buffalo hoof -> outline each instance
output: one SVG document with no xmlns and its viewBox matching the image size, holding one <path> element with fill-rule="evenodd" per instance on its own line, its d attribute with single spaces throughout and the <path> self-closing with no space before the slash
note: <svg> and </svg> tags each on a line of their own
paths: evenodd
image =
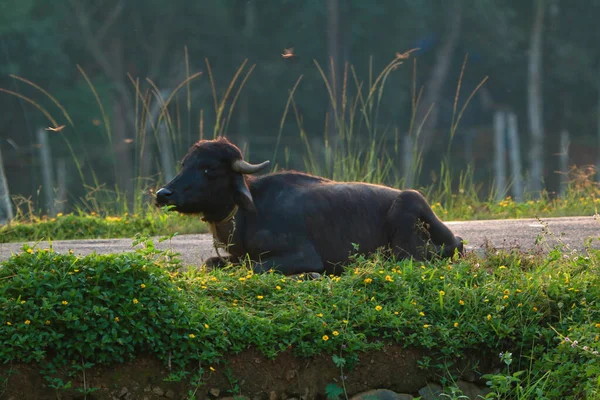
<svg viewBox="0 0 600 400">
<path fill-rule="evenodd" d="M 216 256 L 214 257 L 208 258 L 204 263 L 204 265 L 208 270 L 224 268 L 225 267 L 229 264 L 229 260 L 227 258 L 223 258 Z"/>
</svg>

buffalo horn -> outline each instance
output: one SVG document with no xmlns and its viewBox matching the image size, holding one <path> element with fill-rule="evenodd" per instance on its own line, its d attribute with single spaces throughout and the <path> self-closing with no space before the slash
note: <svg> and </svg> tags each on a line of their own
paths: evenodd
<svg viewBox="0 0 600 400">
<path fill-rule="evenodd" d="M 252 174 L 257 172 L 263 169 L 269 165 L 270 161 L 265 161 L 259 164 L 251 164 L 245 161 L 240 159 L 233 162 L 232 165 L 232 170 L 244 174 Z"/>
</svg>

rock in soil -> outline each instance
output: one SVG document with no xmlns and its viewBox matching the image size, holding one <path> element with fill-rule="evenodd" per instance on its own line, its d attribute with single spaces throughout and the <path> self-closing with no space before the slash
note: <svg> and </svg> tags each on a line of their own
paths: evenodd
<svg viewBox="0 0 600 400">
<path fill-rule="evenodd" d="M 349 400 L 412 400 L 414 397 L 408 394 L 399 394 L 390 390 L 384 389 L 378 389 L 376 390 L 371 390 L 357 394 L 353 395 Z"/>
<path fill-rule="evenodd" d="M 458 387 L 463 393 L 466 396 L 471 400 L 479 400 L 485 398 L 485 395 L 492 391 L 486 387 L 482 388 L 472 383 L 464 381 L 458 381 L 457 384 Z"/>
<path fill-rule="evenodd" d="M 440 399 L 440 396 L 443 392 L 443 388 L 439 385 L 434 383 L 430 383 L 426 386 L 422 388 L 418 391 L 418 392 L 422 399 L 423 400 L 436 400 Z"/>
</svg>

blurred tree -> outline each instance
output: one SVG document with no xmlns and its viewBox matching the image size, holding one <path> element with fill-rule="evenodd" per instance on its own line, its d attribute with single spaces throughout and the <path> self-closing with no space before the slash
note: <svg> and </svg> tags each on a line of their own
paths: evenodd
<svg viewBox="0 0 600 400">
<path fill-rule="evenodd" d="M 404 0 L 359 1 L 282 0 L 264 3 L 253 0 L 232 0 L 197 2 L 174 0 L 167 5 L 157 0 L 101 0 L 95 3 L 70 1 L 49 3 L 39 0 L 4 0 L 0 5 L 0 88 L 32 99 L 51 113 L 59 123 L 67 122 L 61 111 L 41 92 L 8 74 L 15 74 L 40 85 L 64 105 L 74 124 L 49 137 L 53 156 L 73 158 L 82 166 L 87 184 L 95 174 L 97 183 L 131 192 L 135 181 L 161 172 L 157 131 L 151 125 L 160 114 L 155 105 L 159 91 L 164 99 L 189 75 L 202 71 L 202 75 L 181 89 L 168 107 L 172 121 L 168 133 L 177 160 L 202 131 L 208 136 L 213 132 L 217 113 L 214 92 L 220 100 L 240 66 L 246 62 L 224 106 L 227 114 L 239 87 L 250 72 L 223 133 L 248 145 L 254 157 L 270 159 L 281 127 L 281 142 L 290 151 L 278 153 L 275 162 L 302 169 L 305 148 L 299 134 L 299 124 L 313 144 L 323 146 L 330 99 L 316 63 L 331 77 L 329 58 L 334 53 L 340 81 L 346 64 L 353 67 L 363 91 L 394 55 L 415 48 L 421 48 L 387 78 L 374 128 L 390 136 L 406 134 L 410 125 L 412 85 L 423 92 L 421 103 L 424 110 L 435 104 L 422 133 L 425 152 L 424 174 L 414 186 L 430 183 L 429 172 L 439 167 L 440 151 L 446 149 L 454 110 L 455 94 L 465 54 L 469 54 L 457 107 L 486 75 L 489 79 L 467 107 L 455 136 L 463 146 L 455 146 L 451 168 L 460 168 L 465 160 L 477 164 L 476 177 L 482 181 L 492 177 L 490 129 L 494 110 L 507 109 L 523 122 L 529 115 L 528 90 L 531 38 L 535 20 L 533 3 L 514 0 L 430 0 L 423 2 Z M 593 132 L 600 129 L 598 110 L 600 55 L 596 45 L 600 37 L 596 27 L 600 4 L 594 0 L 581 0 L 576 8 L 565 0 L 545 0 L 547 9 L 539 77 L 540 109 L 544 153 L 529 160 L 542 158 L 546 166 L 538 177 L 552 178 L 551 162 L 561 128 L 570 130 L 577 163 L 596 158 Z M 35 196 L 39 186 L 35 130 L 49 123 L 44 115 L 25 100 L 5 92 L 0 94 L 4 107 L 0 119 L 1 143 L 11 192 Z M 350 104 L 358 96 L 352 70 L 348 70 L 347 88 L 336 82 L 337 96 L 344 92 Z M 294 96 L 294 109 L 280 125 L 291 88 L 301 79 Z M 79 180 L 70 179 L 71 200 L 86 194 Z M 83 72 L 94 87 L 108 120 L 107 126 Z M 139 82 L 139 91 L 153 102 L 145 111 L 132 80 Z M 531 143 L 531 128 L 520 139 L 524 152 Z M 294 57 L 282 57 L 283 51 L 293 47 Z M 64 140 L 74 146 L 71 152 Z"/>
</svg>

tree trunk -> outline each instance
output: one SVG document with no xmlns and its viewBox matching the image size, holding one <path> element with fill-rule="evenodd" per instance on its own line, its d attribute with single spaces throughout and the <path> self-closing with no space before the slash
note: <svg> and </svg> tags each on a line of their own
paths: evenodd
<svg viewBox="0 0 600 400">
<path fill-rule="evenodd" d="M 246 88 L 240 95 L 240 99 L 237 108 L 239 108 L 239 114 L 237 134 L 237 142 L 247 141 L 247 138 L 250 133 L 249 129 L 250 123 L 250 105 L 248 89 Z M 255 30 L 256 24 L 256 3 L 252 0 L 247 0 L 245 7 L 245 23 L 243 33 L 246 45 L 246 54 L 251 54 L 251 45 Z"/>
<path fill-rule="evenodd" d="M 506 194 L 506 147 L 505 143 L 506 131 L 506 115 L 505 111 L 496 111 L 494 114 L 494 162 L 495 168 L 495 198 L 497 202 L 503 200 Z"/>
<path fill-rule="evenodd" d="M 0 152 L 0 225 L 4 225 L 12 220 L 14 216 L 7 181 L 6 175 L 5 174 L 3 160 L 1 150 Z"/>
<path fill-rule="evenodd" d="M 403 156 L 402 155 L 403 163 L 403 172 L 405 181 L 404 185 L 407 189 L 412 188 L 414 183 L 413 178 L 415 174 L 413 163 L 414 153 L 414 144 L 413 137 L 407 133 L 404 138 L 402 150 Z"/>
<path fill-rule="evenodd" d="M 43 184 L 43 191 L 46 205 L 45 208 L 48 216 L 54 216 L 54 186 L 53 171 L 51 155 L 47 137 L 47 132 L 42 128 L 37 130 L 39 147 Z"/>
<path fill-rule="evenodd" d="M 163 171 L 163 176 L 164 182 L 168 182 L 175 177 L 175 166 L 172 148 L 172 144 L 169 138 L 167 130 L 166 122 L 162 121 L 158 127 L 158 136 L 160 148 L 160 154 Z"/>
<path fill-rule="evenodd" d="M 447 20 L 447 31 L 444 35 L 438 50 L 435 56 L 435 62 L 430 76 L 425 86 L 423 96 L 416 111 L 414 123 L 418 127 L 423 125 L 417 137 L 420 144 L 419 147 L 422 152 L 423 156 L 425 156 L 433 140 L 438 118 L 439 110 L 438 102 L 440 101 L 443 84 L 446 82 L 453 54 L 455 50 L 459 40 L 462 23 L 463 11 L 463 0 L 452 0 Z"/>
<path fill-rule="evenodd" d="M 134 202 L 134 177 L 131 142 L 126 139 L 130 139 L 128 132 L 132 133 L 130 121 L 127 112 L 131 108 L 128 107 L 129 95 L 119 90 L 114 96 L 113 105 L 112 144 L 115 155 L 115 179 L 119 192 L 123 195 L 126 200 L 126 204 L 129 210 L 133 210 Z M 112 64 L 116 77 L 126 77 L 123 59 L 123 55 L 122 42 L 120 37 L 115 37 L 111 44 Z"/>
<path fill-rule="evenodd" d="M 560 141 L 559 164 L 559 168 L 561 175 L 559 191 L 559 195 L 562 197 L 565 195 L 568 188 L 569 177 L 568 174 L 569 173 L 568 169 L 569 147 L 570 144 L 569 133 L 566 129 L 562 129 L 560 136 Z"/>
<path fill-rule="evenodd" d="M 329 109 L 329 117 L 327 129 L 328 138 L 335 152 L 341 151 L 340 156 L 344 157 L 344 145 L 342 136 L 345 132 L 337 132 L 338 116 L 341 111 L 340 64 L 340 35 L 339 18 L 340 16 L 338 0 L 327 0 L 328 27 L 327 40 L 329 58 L 327 66 L 330 74 L 329 81 L 331 86 L 332 94 L 331 103 Z"/>
<path fill-rule="evenodd" d="M 112 125 L 113 135 L 113 149 L 115 156 L 115 181 L 119 192 L 126 200 L 127 207 L 131 210 L 133 206 L 133 188 L 134 184 L 133 173 L 133 166 L 131 152 L 131 144 L 126 141 L 127 127 L 126 118 L 124 114 L 123 106 L 118 95 L 113 102 L 113 121 Z"/>
<path fill-rule="evenodd" d="M 152 160 L 157 151 L 160 151 L 162 147 L 158 138 L 158 118 L 162 110 L 163 102 L 168 98 L 170 91 L 166 89 L 160 91 L 152 101 L 149 111 L 145 114 L 144 129 L 139 132 L 139 137 L 136 143 L 136 149 L 139 159 L 139 166 L 137 179 L 141 180 L 142 197 L 140 200 L 142 206 L 153 197 L 146 191 L 143 182 L 147 181 L 152 174 L 153 169 Z"/>
<path fill-rule="evenodd" d="M 508 114 L 508 125 L 507 130 L 509 150 L 508 151 L 510 157 L 510 161 L 512 177 L 512 184 L 511 184 L 513 196 L 516 202 L 520 202 L 524 201 L 523 192 L 522 168 L 521 163 L 520 146 L 517 117 L 514 112 L 510 111 Z"/>
<path fill-rule="evenodd" d="M 598 87 L 597 110 L 597 152 L 596 173 L 596 180 L 600 182 L 600 78 L 598 81 Z"/>
<path fill-rule="evenodd" d="M 67 188 L 67 171 L 66 160 L 63 158 L 59 158 L 57 161 L 56 169 L 57 189 L 55 207 L 56 212 L 64 212 L 68 201 L 67 196 L 68 191 Z"/>
<path fill-rule="evenodd" d="M 530 163 L 529 180 L 529 190 L 534 197 L 538 197 L 542 189 L 544 168 L 543 149 L 543 138 L 544 134 L 543 117 L 542 82 L 542 41 L 544 25 L 545 4 L 545 0 L 535 0 L 535 9 L 533 29 L 531 33 L 530 42 L 528 73 L 528 109 L 529 125 L 531 140 L 529 158 Z"/>
</svg>

